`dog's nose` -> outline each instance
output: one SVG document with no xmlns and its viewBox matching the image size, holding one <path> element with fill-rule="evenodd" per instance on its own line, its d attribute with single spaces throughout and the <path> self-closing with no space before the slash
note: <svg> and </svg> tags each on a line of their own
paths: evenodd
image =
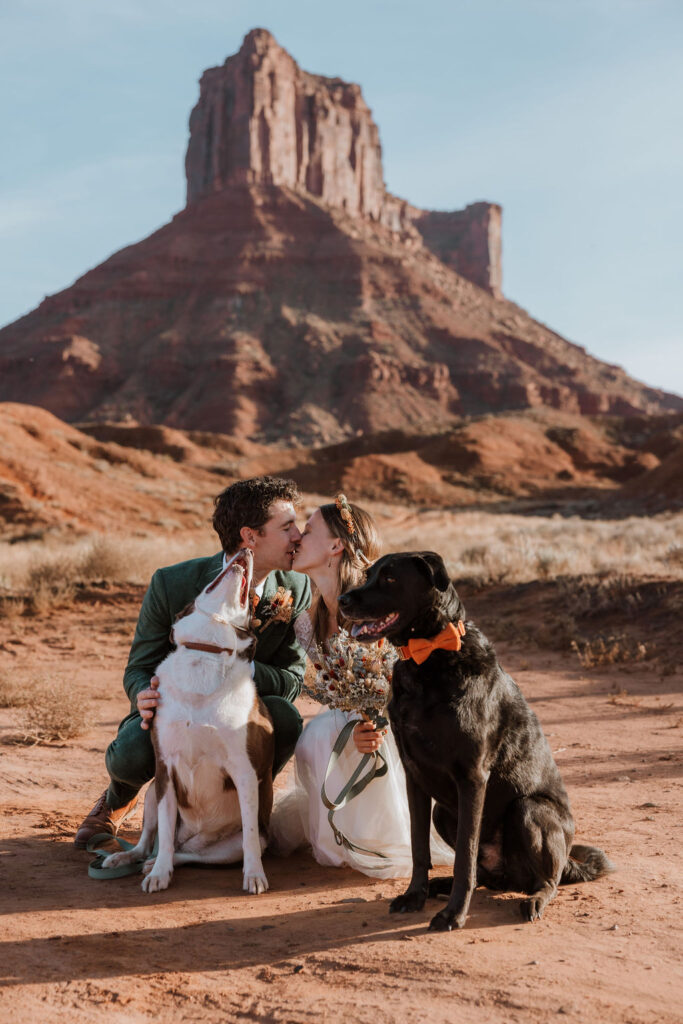
<svg viewBox="0 0 683 1024">
<path fill-rule="evenodd" d="M 350 604 L 350 600 L 348 594 L 341 594 L 338 598 L 338 605 L 343 611 Z"/>
</svg>

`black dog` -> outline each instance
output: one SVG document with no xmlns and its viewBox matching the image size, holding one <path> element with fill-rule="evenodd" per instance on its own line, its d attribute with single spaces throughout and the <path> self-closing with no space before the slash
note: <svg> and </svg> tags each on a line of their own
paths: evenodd
<svg viewBox="0 0 683 1024">
<path fill-rule="evenodd" d="M 391 902 L 391 912 L 419 911 L 428 897 L 451 891 L 446 907 L 431 920 L 432 931 L 464 926 L 472 893 L 477 884 L 493 889 L 528 893 L 520 908 L 529 922 L 539 918 L 560 884 L 592 880 L 614 868 L 598 848 L 573 845 L 574 827 L 567 793 L 540 724 L 512 679 L 500 667 L 493 647 L 473 623 L 465 621 L 465 610 L 440 556 L 432 552 L 385 555 L 369 569 L 366 584 L 339 597 L 342 613 L 353 622 L 352 635 L 369 641 L 385 635 L 405 656 L 395 666 L 389 716 L 405 771 L 411 819 L 413 874 L 408 890 Z M 455 849 L 454 877 L 428 882 L 431 799 L 435 800 L 434 823 L 439 834 Z M 437 641 L 433 651 L 424 639 Z"/>
</svg>

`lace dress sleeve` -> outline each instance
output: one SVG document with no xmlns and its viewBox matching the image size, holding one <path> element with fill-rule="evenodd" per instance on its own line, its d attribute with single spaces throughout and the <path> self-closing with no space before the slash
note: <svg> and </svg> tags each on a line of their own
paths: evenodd
<svg viewBox="0 0 683 1024">
<path fill-rule="evenodd" d="M 295 621 L 294 626 L 297 639 L 306 654 L 309 661 L 313 661 L 315 646 L 313 643 L 313 627 L 312 622 L 307 612 L 303 612 Z"/>
</svg>

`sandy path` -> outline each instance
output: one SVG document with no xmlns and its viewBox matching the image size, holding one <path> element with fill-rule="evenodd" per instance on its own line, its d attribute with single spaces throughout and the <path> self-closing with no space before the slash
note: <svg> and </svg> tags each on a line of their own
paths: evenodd
<svg viewBox="0 0 683 1024">
<path fill-rule="evenodd" d="M 105 784 L 102 753 L 127 705 L 119 683 L 141 592 L 131 590 L 89 609 L 86 634 L 83 607 L 53 614 L 49 621 L 24 620 L 0 635 L 0 671 L 27 678 L 49 671 L 68 679 L 92 708 L 94 727 L 69 745 L 23 747 L 0 742 L 2 936 L 0 941 L 1 1021 L 66 1020 L 79 1024 L 108 1015 L 109 1021 L 274 1021 L 431 1022 L 588 1020 L 672 1023 L 680 1020 L 683 989 L 680 960 L 682 714 L 681 675 L 653 678 L 645 665 L 627 674 L 614 670 L 589 673 L 559 656 L 500 647 L 501 660 L 513 672 L 542 721 L 568 786 L 577 823 L 577 839 L 602 845 L 619 867 L 617 874 L 595 883 L 563 888 L 539 924 L 521 924 L 517 897 L 477 891 L 465 931 L 433 936 L 424 930 L 438 903 L 412 917 L 389 916 L 386 902 L 404 883 L 374 881 L 351 871 L 321 868 L 305 853 L 283 860 L 265 858 L 271 890 L 259 898 L 243 895 L 239 870 L 182 868 L 167 893 L 144 896 L 135 877 L 100 883 L 86 877 L 87 855 L 71 847 L 72 832 Z M 0 741 L 12 731 L 15 712 L 2 710 Z M 626 686 L 628 697 L 609 696 Z"/>
</svg>

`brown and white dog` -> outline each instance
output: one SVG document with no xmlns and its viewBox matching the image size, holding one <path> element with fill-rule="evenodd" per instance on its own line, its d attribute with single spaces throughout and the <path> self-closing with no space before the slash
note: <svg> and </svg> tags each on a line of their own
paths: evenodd
<svg viewBox="0 0 683 1024">
<path fill-rule="evenodd" d="M 156 757 L 156 778 L 146 794 L 142 835 L 134 850 L 109 855 L 102 866 L 113 867 L 150 857 L 158 831 L 158 855 L 144 864 L 143 891 L 152 892 L 168 888 L 175 864 L 191 863 L 228 864 L 243 860 L 243 888 L 254 895 L 269 889 L 261 858 L 272 807 L 273 726 L 269 714 L 257 695 L 250 670 L 255 638 L 249 628 L 253 557 L 251 551 L 243 548 L 174 624 L 173 638 L 177 648 L 157 667 L 161 699 L 153 721 L 152 736 Z"/>
</svg>

